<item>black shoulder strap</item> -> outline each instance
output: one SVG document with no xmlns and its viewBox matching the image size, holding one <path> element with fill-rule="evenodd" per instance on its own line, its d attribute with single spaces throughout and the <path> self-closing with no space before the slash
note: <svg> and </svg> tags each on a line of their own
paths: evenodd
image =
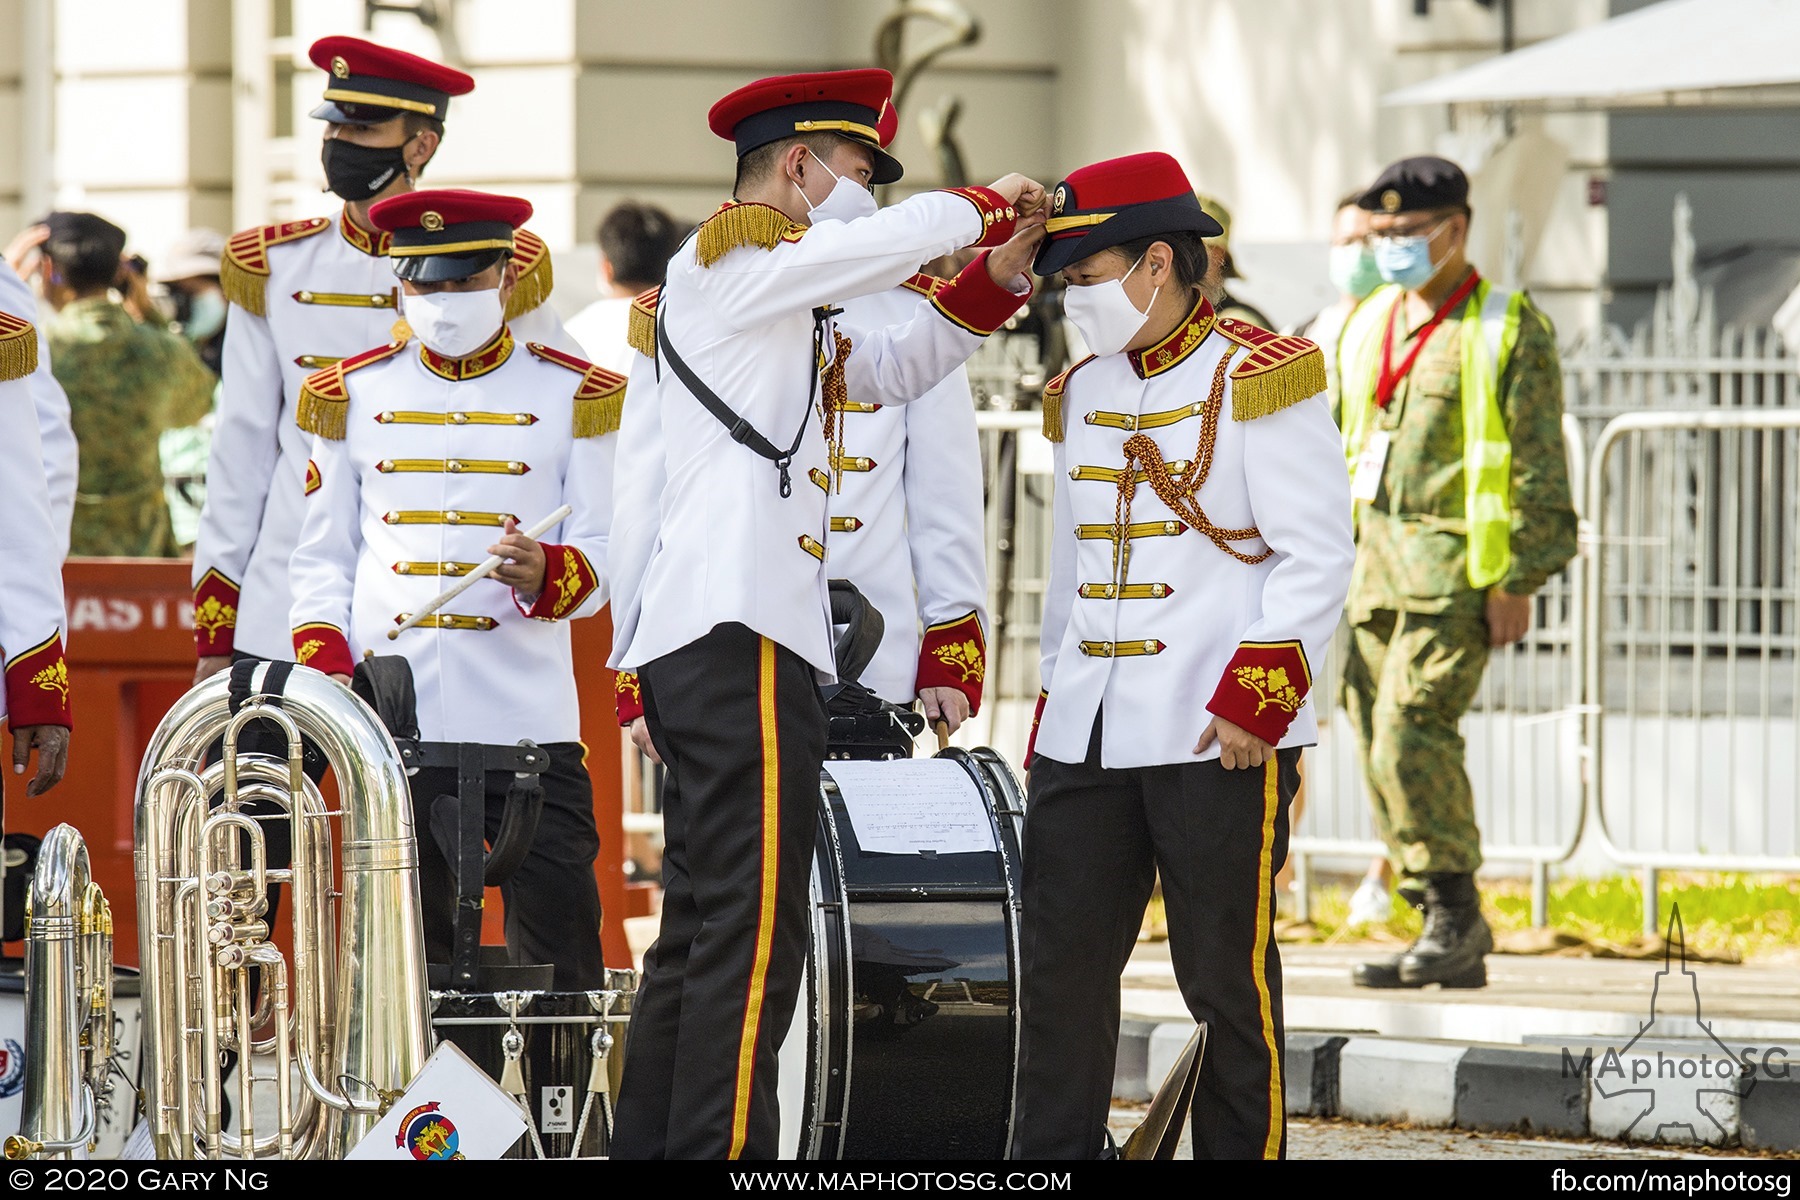
<svg viewBox="0 0 1800 1200">
<path fill-rule="evenodd" d="M 811 361 L 809 365 L 809 391 L 802 421 L 791 446 L 785 451 L 779 449 L 724 401 L 697 376 L 674 349 L 667 332 L 665 319 L 668 307 L 665 301 L 659 300 L 656 318 L 657 344 L 660 352 L 683 385 L 729 432 L 731 439 L 775 464 L 779 473 L 779 491 L 784 499 L 791 495 L 790 465 L 804 438 L 810 419 L 817 390 L 824 332 L 828 319 L 843 310 L 821 305 L 813 310 L 814 323 Z"/>
</svg>

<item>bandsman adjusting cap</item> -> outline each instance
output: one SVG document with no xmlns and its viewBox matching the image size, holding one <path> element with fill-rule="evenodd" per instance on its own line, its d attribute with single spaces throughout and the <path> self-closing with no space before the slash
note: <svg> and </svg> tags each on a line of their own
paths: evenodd
<svg viewBox="0 0 1800 1200">
<path fill-rule="evenodd" d="M 897 119 L 891 116 L 892 75 L 884 69 L 871 68 L 791 75 L 762 79 L 738 89 L 715 103 L 709 113 L 709 128 L 719 137 L 734 141 L 739 158 L 775 141 L 811 132 L 833 133 L 871 149 L 876 160 L 872 182 L 884 185 L 901 179 L 903 166 L 884 150 L 897 128 Z"/>
<path fill-rule="evenodd" d="M 1107 160 L 1079 168 L 1056 186 L 1051 195 L 1051 212 L 1046 225 L 1047 237 L 1038 250 L 1032 269 L 1039 275 L 1052 275 L 1072 263 L 1109 248 L 1147 236 L 1186 231 L 1210 238 L 1223 232 L 1221 225 L 1204 211 L 1179 164 L 1167 153 L 1149 152 Z"/>
<path fill-rule="evenodd" d="M 1420 156 L 1400 160 L 1387 167 L 1357 201 L 1358 207 L 1368 211 L 1387 214 L 1459 207 L 1467 208 L 1469 191 L 1468 177 L 1457 164 L 1436 156 Z"/>
<path fill-rule="evenodd" d="M 450 97 L 472 92 L 475 81 L 467 74 L 418 56 L 352 37 L 332 36 L 315 41 L 308 52 L 312 63 L 329 74 L 322 103 L 309 114 L 314 118 L 346 125 L 376 125 L 407 112 L 445 120 Z"/>
<path fill-rule="evenodd" d="M 391 234 L 389 253 L 396 276 L 418 283 L 466 278 L 513 254 L 515 233 L 532 214 L 532 206 L 525 199 L 460 189 L 427 189 L 392 197 L 372 205 L 368 214 L 374 226 Z"/>
</svg>

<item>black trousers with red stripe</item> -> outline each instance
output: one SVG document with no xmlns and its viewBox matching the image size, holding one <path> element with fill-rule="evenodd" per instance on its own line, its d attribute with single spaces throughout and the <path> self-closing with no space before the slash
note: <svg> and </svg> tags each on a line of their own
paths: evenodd
<svg viewBox="0 0 1800 1200">
<path fill-rule="evenodd" d="M 1110 770 L 1100 766 L 1100 729 L 1097 721 L 1084 763 L 1068 764 L 1037 754 L 1031 764 L 1022 863 L 1022 1028 L 1013 1158 L 1093 1158 L 1103 1149 L 1120 1023 L 1119 977 L 1130 959 L 1154 882 L 1160 874 L 1176 982 L 1192 1016 L 1209 1030 L 1192 1112 L 1194 1158 L 1283 1158 L 1286 1140 L 1281 1061 L 1283 1035 L 1280 961 L 1273 934 L 1273 873 L 1286 858 L 1289 804 L 1299 782 L 1297 749 L 1282 750 L 1263 768 L 1226 770 L 1216 761 Z"/>
<path fill-rule="evenodd" d="M 665 767 L 663 905 L 658 939 L 645 955 L 643 978 L 635 1001 L 610 1157 L 690 1159 L 774 1158 L 780 1136 L 776 1089 L 777 1056 L 803 981 L 809 929 L 809 891 L 827 721 L 813 670 L 799 655 L 732 622 L 639 670 L 646 722 Z"/>
</svg>

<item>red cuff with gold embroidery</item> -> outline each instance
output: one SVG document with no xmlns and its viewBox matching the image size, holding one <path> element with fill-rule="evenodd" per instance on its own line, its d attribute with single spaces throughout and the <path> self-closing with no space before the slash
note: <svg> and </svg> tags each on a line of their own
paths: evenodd
<svg viewBox="0 0 1800 1200">
<path fill-rule="evenodd" d="M 1047 700 L 1048 691 L 1041 691 L 1036 703 L 1022 767 L 1028 771 L 1035 753 L 1035 743 L 1040 723 Z"/>
<path fill-rule="evenodd" d="M 354 668 L 354 657 L 344 633 L 336 627 L 325 623 L 310 623 L 294 629 L 292 637 L 297 662 L 329 675 L 333 674 L 352 675 Z"/>
<path fill-rule="evenodd" d="M 54 632 L 49 638 L 14 658 L 5 665 L 4 681 L 8 721 L 15 730 L 30 726 L 53 725 L 72 728 L 68 675 L 60 635 Z"/>
<path fill-rule="evenodd" d="M 954 688 L 964 693 L 969 702 L 971 715 L 978 713 L 985 674 L 985 640 L 977 615 L 972 611 L 961 619 L 929 627 L 923 636 L 917 676 L 916 691 L 934 687 Z"/>
<path fill-rule="evenodd" d="M 524 616 L 546 621 L 560 620 L 573 612 L 598 588 L 598 577 L 585 555 L 579 550 L 569 546 L 549 543 L 539 543 L 546 556 L 546 576 L 544 590 L 529 607 L 521 603 L 515 590 L 514 602 Z"/>
<path fill-rule="evenodd" d="M 239 587 L 215 569 L 209 569 L 194 588 L 194 628 L 198 657 L 226 656 L 232 654 L 239 601 Z"/>
<path fill-rule="evenodd" d="M 943 189 L 949 193 L 960 196 L 974 204 L 983 222 L 983 235 L 971 244 L 980 247 L 991 247 L 1001 245 L 1010 239 L 1014 232 L 1017 215 L 1015 208 L 998 193 L 989 188 L 980 186 L 967 186 Z"/>
<path fill-rule="evenodd" d="M 615 677 L 615 698 L 619 725 L 628 726 L 644 713 L 639 679 L 635 672 L 618 672 Z"/>
<path fill-rule="evenodd" d="M 1310 670 L 1299 641 L 1275 643 L 1242 643 L 1229 664 L 1213 696 L 1206 706 L 1212 713 L 1241 727 L 1274 746 L 1279 744 L 1311 688 Z"/>
<path fill-rule="evenodd" d="M 1031 292 L 1016 294 L 993 282 L 987 268 L 989 252 L 983 252 L 952 280 L 934 292 L 930 302 L 943 316 L 963 328 L 982 336 L 994 334 L 1030 298 Z"/>
</svg>

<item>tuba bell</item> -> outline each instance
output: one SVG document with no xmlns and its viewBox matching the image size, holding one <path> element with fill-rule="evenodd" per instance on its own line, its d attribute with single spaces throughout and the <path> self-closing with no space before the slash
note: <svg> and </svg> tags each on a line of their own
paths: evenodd
<svg viewBox="0 0 1800 1200">
<path fill-rule="evenodd" d="M 420 917 L 416 846 L 407 782 L 398 750 L 377 716 L 345 687 L 306 667 L 241 663 L 191 689 L 160 722 L 141 766 L 136 794 L 134 859 L 141 969 L 143 1104 L 157 1158 L 342 1158 L 424 1066 L 433 1045 Z M 286 759 L 238 751 L 240 737 L 251 722 L 269 722 L 286 738 Z M 334 773 L 339 801 L 333 807 L 303 770 L 302 736 L 322 750 Z M 291 956 L 276 945 L 268 918 L 271 884 L 290 885 Z M 291 832 L 292 867 L 268 865 L 263 826 L 265 820 L 285 820 Z M 232 1128 L 224 1128 L 226 1053 L 238 1056 Z M 275 1088 L 274 1127 L 258 1126 L 257 1084 Z M 252 1073 L 273 1055 L 273 1079 Z M 259 804 L 279 815 L 257 817 L 244 809 Z M 260 970 L 260 994 L 253 998 L 252 968 Z"/>
</svg>

